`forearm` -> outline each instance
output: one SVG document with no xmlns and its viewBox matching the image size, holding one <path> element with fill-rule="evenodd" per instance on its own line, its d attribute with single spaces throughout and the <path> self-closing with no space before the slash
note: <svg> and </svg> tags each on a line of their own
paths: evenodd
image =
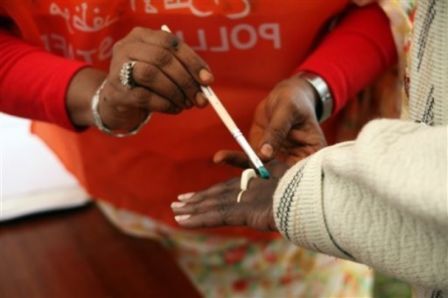
<svg viewBox="0 0 448 298">
<path fill-rule="evenodd" d="M 334 242 L 339 246 L 335 249 L 342 250 L 351 255 L 350 259 L 371 266 L 375 269 L 415 285 L 436 289 L 448 289 L 448 270 L 447 266 L 448 258 L 448 238 L 446 234 L 448 226 L 442 227 L 424 220 L 424 216 L 420 217 L 403 208 L 399 208 L 394 202 L 384 202 L 376 191 L 369 188 L 349 187 L 337 192 L 336 196 L 327 195 L 323 205 L 324 214 L 327 225 L 327 233 L 332 236 Z M 337 187 L 346 184 L 346 178 L 338 177 L 338 175 L 329 175 L 324 184 L 324 195 L 334 193 Z M 438 200 L 436 196 L 429 197 L 421 196 L 425 201 Z M 402 190 L 402 186 L 397 185 L 397 194 Z"/>
<path fill-rule="evenodd" d="M 375 121 L 365 128 L 356 142 L 346 143 L 323 150 L 290 170 L 282 180 L 276 192 L 274 208 L 277 225 L 283 234 L 298 245 L 328 254 L 361 262 L 415 284 L 436 288 L 448 288 L 448 271 L 446 264 L 448 257 L 448 236 L 446 232 L 448 224 L 446 184 L 447 144 L 447 132 L 446 127 L 429 128 L 418 124 L 398 121 Z"/>
<path fill-rule="evenodd" d="M 345 106 L 346 102 L 369 84 L 383 72 L 397 61 L 397 53 L 388 18 L 377 4 L 351 9 L 343 18 L 333 31 L 331 31 L 297 70 L 314 73 L 323 78 L 329 86 L 334 99 L 333 113 L 336 113 Z"/>
<path fill-rule="evenodd" d="M 84 68 L 74 75 L 68 88 L 66 100 L 67 109 L 69 112 L 69 116 L 73 124 L 79 127 L 88 127 L 94 125 L 93 115 L 91 111 L 91 101 L 93 96 L 107 75 L 102 71 L 91 68 Z"/>
<path fill-rule="evenodd" d="M 26 118 L 54 123 L 69 129 L 90 125 L 92 122 L 89 110 L 89 101 L 105 75 L 100 71 L 93 70 L 83 63 L 55 56 L 36 47 L 31 46 L 8 34 L 0 31 L 0 110 L 6 113 Z"/>
</svg>

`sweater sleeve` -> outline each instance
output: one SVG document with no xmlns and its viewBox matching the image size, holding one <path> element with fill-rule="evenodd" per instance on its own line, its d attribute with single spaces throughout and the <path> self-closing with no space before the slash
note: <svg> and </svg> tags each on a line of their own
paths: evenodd
<svg viewBox="0 0 448 298">
<path fill-rule="evenodd" d="M 66 94 L 71 80 L 76 73 L 82 68 L 86 66 L 84 63 L 63 58 L 50 54 L 39 48 L 31 46 L 5 32 L 0 31 L 0 111 L 13 115 L 30 119 L 49 122 L 53 123 L 68 129 L 75 129 L 69 118 L 66 108 Z"/>
<path fill-rule="evenodd" d="M 398 56 L 388 17 L 376 2 L 368 6 L 352 8 L 343 18 L 333 31 L 329 33 L 298 69 L 298 71 L 305 71 L 317 74 L 325 80 L 329 86 L 334 100 L 333 109 L 333 115 L 344 107 L 347 101 L 354 96 L 388 68 L 398 61 Z"/>
<path fill-rule="evenodd" d="M 291 168 L 281 180 L 274 197 L 274 213 L 277 226 L 284 236 L 298 245 L 317 251 L 369 265 L 376 269 L 422 287 L 448 290 L 448 247 L 447 142 L 448 126 L 431 127 L 399 120 L 376 120 L 365 127 L 356 141 L 343 143 L 323 150 Z"/>
</svg>

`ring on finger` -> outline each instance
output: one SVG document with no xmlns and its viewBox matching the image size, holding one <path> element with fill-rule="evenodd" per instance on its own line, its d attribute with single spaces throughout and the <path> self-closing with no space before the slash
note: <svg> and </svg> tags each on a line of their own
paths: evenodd
<svg viewBox="0 0 448 298">
<path fill-rule="evenodd" d="M 240 203 L 242 196 L 245 191 L 246 190 L 241 190 L 238 194 L 237 199 L 237 203 Z"/>
<path fill-rule="evenodd" d="M 130 61 L 123 63 L 122 67 L 120 71 L 120 81 L 122 85 L 128 89 L 132 89 L 136 85 L 135 81 L 133 77 L 133 70 L 136 63 L 136 61 Z"/>
<path fill-rule="evenodd" d="M 257 175 L 254 169 L 247 169 L 243 171 L 241 175 L 240 185 L 240 189 L 241 189 L 237 197 L 237 203 L 240 203 L 243 193 L 247 190 L 248 185 L 251 179 L 257 176 Z"/>
</svg>

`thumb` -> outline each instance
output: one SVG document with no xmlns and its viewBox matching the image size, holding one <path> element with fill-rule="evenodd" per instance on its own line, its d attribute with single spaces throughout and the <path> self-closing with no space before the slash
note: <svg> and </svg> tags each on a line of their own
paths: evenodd
<svg viewBox="0 0 448 298">
<path fill-rule="evenodd" d="M 243 152 L 230 150 L 219 150 L 213 157 L 213 162 L 217 164 L 226 164 L 231 166 L 240 168 L 245 169 L 250 167 L 250 162 L 248 158 Z"/>
<path fill-rule="evenodd" d="M 289 133 L 293 125 L 293 121 L 291 118 L 291 113 L 286 109 L 280 107 L 275 109 L 263 134 L 261 145 L 259 151 L 260 157 L 268 159 L 273 159 L 277 152 L 281 151 L 282 147 L 286 142 Z"/>
</svg>

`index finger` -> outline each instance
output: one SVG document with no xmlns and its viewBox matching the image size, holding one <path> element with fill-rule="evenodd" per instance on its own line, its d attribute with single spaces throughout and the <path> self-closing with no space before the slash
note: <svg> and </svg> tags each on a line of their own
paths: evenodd
<svg viewBox="0 0 448 298">
<path fill-rule="evenodd" d="M 214 78 L 211 72 L 210 68 L 206 62 L 192 49 L 184 42 L 180 42 L 176 50 L 173 52 L 175 56 L 184 66 L 197 81 L 202 85 L 208 85 L 214 82 Z"/>
<path fill-rule="evenodd" d="M 205 61 L 185 43 L 182 41 L 175 35 L 169 32 L 151 30 L 151 29 L 136 27 L 138 28 L 133 29 L 133 35 L 138 39 L 143 42 L 165 48 L 171 51 L 176 58 L 181 62 L 186 69 L 195 79 L 199 83 L 205 85 L 212 83 L 214 79 L 209 67 Z"/>
<path fill-rule="evenodd" d="M 196 62 L 203 64 L 203 68 L 197 69 L 196 68 L 195 77 L 198 76 L 199 80 L 197 81 L 205 85 L 211 84 L 213 81 L 213 76 L 211 73 L 210 69 L 206 63 L 188 46 L 184 43 L 182 41 L 180 49 L 184 49 L 185 54 L 188 56 L 195 56 L 200 59 Z M 161 29 L 165 32 L 172 33 L 170 29 L 167 25 L 162 25 Z M 182 60 L 181 55 L 177 57 Z"/>
<path fill-rule="evenodd" d="M 226 150 L 221 150 L 217 152 L 216 152 L 214 156 L 213 157 L 213 162 L 219 164 L 224 163 L 234 167 L 245 169 L 250 167 L 250 161 L 246 154 L 245 153 L 240 151 Z"/>
</svg>

